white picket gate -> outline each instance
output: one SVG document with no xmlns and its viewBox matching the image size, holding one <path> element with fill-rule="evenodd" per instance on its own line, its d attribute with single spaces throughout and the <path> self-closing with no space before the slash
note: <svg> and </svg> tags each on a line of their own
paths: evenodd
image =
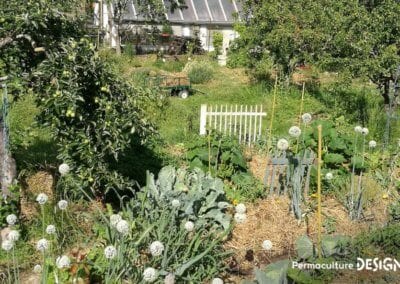
<svg viewBox="0 0 400 284">
<path fill-rule="evenodd" d="M 262 129 L 262 117 L 268 115 L 261 110 L 263 109 L 262 105 L 258 106 L 236 105 L 225 105 L 207 106 L 207 104 L 202 104 L 200 112 L 200 135 L 204 135 L 207 133 L 206 129 L 214 129 L 226 135 L 231 135 L 238 136 L 239 143 L 246 143 L 250 146 L 252 142 L 255 142 L 257 138 L 261 137 Z"/>
</svg>

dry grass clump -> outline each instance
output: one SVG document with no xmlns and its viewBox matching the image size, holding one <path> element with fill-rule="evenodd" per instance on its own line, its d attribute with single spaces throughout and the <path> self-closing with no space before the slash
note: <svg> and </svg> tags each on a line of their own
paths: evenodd
<svg viewBox="0 0 400 284">
<path fill-rule="evenodd" d="M 53 176 L 49 173 L 44 171 L 40 171 L 26 179 L 26 187 L 21 190 L 21 213 L 27 220 L 31 220 L 38 215 L 38 210 L 37 203 L 35 200 L 36 196 L 40 193 L 45 193 L 49 197 L 49 201 L 53 201 L 54 199 L 53 186 L 54 188 L 54 180 Z"/>
</svg>

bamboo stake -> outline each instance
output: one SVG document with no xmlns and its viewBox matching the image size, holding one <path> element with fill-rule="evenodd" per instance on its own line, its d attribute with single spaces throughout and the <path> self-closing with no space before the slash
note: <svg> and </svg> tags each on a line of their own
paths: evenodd
<svg viewBox="0 0 400 284">
<path fill-rule="evenodd" d="M 267 166 L 268 168 L 269 158 L 269 153 L 270 149 L 272 146 L 272 130 L 274 117 L 275 109 L 276 98 L 278 79 L 278 75 L 275 80 L 273 97 L 273 101 L 271 113 L 271 117 L 269 129 L 267 144 L 267 154 L 266 158 L 267 162 Z M 268 182 L 268 177 L 265 177 L 265 181 Z M 267 170 L 266 173 L 268 172 Z"/>
<path fill-rule="evenodd" d="M 298 126 L 301 130 L 301 123 L 303 110 L 304 100 L 305 87 L 305 83 L 303 82 L 301 98 L 300 111 L 298 119 Z M 298 151 L 299 145 L 299 141 L 300 137 L 298 137 L 296 143 L 296 154 Z M 303 132 L 303 136 L 304 138 L 304 134 Z M 304 129 L 303 131 L 305 131 Z"/>
<path fill-rule="evenodd" d="M 321 178 L 322 148 L 322 126 L 318 124 L 318 160 L 317 181 L 317 191 L 318 209 L 317 213 L 318 221 L 318 244 L 317 242 L 318 250 L 318 257 L 321 258 L 321 248 L 322 250 L 321 241 L 322 222 L 321 217 Z"/>
<path fill-rule="evenodd" d="M 208 170 L 211 175 L 211 129 L 209 129 L 208 134 Z"/>
</svg>

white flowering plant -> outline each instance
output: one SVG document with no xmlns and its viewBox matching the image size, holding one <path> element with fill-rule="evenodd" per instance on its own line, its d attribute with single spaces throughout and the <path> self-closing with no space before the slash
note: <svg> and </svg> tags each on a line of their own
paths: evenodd
<svg viewBox="0 0 400 284">
<path fill-rule="evenodd" d="M 231 225 L 231 220 L 226 211 L 228 210 L 226 206 L 218 206 L 224 199 L 223 185 L 221 181 L 210 177 L 198 170 L 192 171 L 177 170 L 172 167 L 165 167 L 158 173 L 158 180 L 149 174 L 147 186 L 136 192 L 137 199 L 130 199 L 119 214 L 111 214 L 114 223 L 97 224 L 96 230 L 105 240 L 107 247 L 101 246 L 93 248 L 88 256 L 89 260 L 96 264 L 92 268 L 94 275 L 107 275 L 107 279 L 118 280 L 124 278 L 130 279 L 135 283 L 160 281 L 165 277 L 164 273 L 172 273 L 177 284 L 190 276 L 191 281 L 198 283 L 209 277 L 211 273 L 223 273 L 226 254 L 222 247 L 222 241 L 230 231 Z M 126 222 L 129 226 L 130 230 L 128 234 L 122 234 L 118 230 L 119 222 Z M 173 206 L 172 200 L 179 200 L 180 207 Z M 208 262 L 208 257 L 213 257 L 215 262 Z M 154 268 L 156 272 L 151 269 L 144 271 L 148 268 Z M 115 225 L 117 219 L 122 219 Z M 194 190 L 201 187 L 201 191 Z M 189 245 L 196 242 L 196 246 Z M 130 263 L 137 263 L 133 267 Z"/>
</svg>

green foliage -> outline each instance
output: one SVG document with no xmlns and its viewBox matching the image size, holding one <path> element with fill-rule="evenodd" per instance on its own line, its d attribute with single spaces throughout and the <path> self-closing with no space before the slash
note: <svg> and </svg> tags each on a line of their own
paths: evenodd
<svg viewBox="0 0 400 284">
<path fill-rule="evenodd" d="M 213 68 L 209 62 L 203 61 L 191 61 L 185 68 L 186 72 L 187 71 L 189 79 L 190 79 L 191 83 L 196 84 L 202 84 L 207 82 L 213 79 L 214 75 L 214 71 Z"/>
<path fill-rule="evenodd" d="M 102 246 L 98 246 L 89 256 L 94 263 L 91 274 L 101 276 L 106 274 L 115 281 L 128 279 L 138 283 L 142 281 L 143 269 L 147 267 L 153 267 L 157 269 L 160 275 L 158 282 L 169 273 L 174 273 L 176 281 L 181 282 L 192 281 L 199 283 L 219 274 L 224 271 L 224 260 L 227 254 L 222 248 L 222 240 L 229 231 L 230 218 L 220 204 L 224 199 L 221 180 L 212 178 L 199 171 L 193 171 L 187 172 L 181 168 L 177 170 L 169 166 L 162 169 L 156 181 L 153 175 L 149 174 L 147 184 L 137 193 L 137 197 L 126 202 L 121 197 L 121 203 L 124 202 L 122 216 L 130 225 L 129 233 L 123 237 L 112 227 L 107 228 L 101 223 L 97 228 L 99 241 L 115 245 L 118 250 L 118 257 L 110 262 L 104 258 Z M 156 240 L 162 242 L 165 248 L 160 256 L 150 256 L 149 251 L 149 245 Z M 184 228 L 185 222 L 190 220 L 194 222 L 194 230 L 190 232 Z M 172 205 L 172 199 L 181 201 L 177 207 Z M 107 268 L 111 265 L 111 269 Z"/>
<path fill-rule="evenodd" d="M 313 256 L 314 254 L 314 249 L 312 241 L 305 235 L 301 236 L 296 240 L 296 248 L 297 256 L 301 259 L 307 259 Z"/>
<path fill-rule="evenodd" d="M 400 220 L 400 202 L 399 200 L 389 205 L 389 214 L 392 222 L 399 222 Z"/>
<path fill-rule="evenodd" d="M 36 83 L 37 93 L 37 103 L 42 111 L 39 116 L 39 121 L 44 125 L 50 127 L 52 134 L 59 146 L 59 160 L 67 162 L 73 170 L 76 175 L 65 190 L 69 192 L 68 188 L 76 190 L 76 185 L 93 191 L 98 190 L 104 194 L 111 188 L 120 190 L 129 185 L 129 181 L 114 171 L 110 170 L 110 164 L 118 160 L 119 156 L 128 146 L 133 135 L 137 135 L 144 141 L 146 136 L 151 133 L 153 129 L 144 112 L 144 105 L 149 98 L 143 98 L 142 94 L 116 76 L 99 57 L 92 44 L 82 38 L 79 42 L 71 40 L 66 44 L 61 44 L 62 51 L 49 53 L 48 58 L 39 66 Z"/>
<path fill-rule="evenodd" d="M 59 42 L 71 37 L 78 37 L 82 36 L 82 32 L 83 22 L 81 18 L 75 18 L 71 16 L 74 9 L 79 7 L 78 3 L 73 0 L 69 0 L 55 3 L 43 0 L 37 1 L 29 1 L 13 0 L 0 3 L 0 24 L 2 27 L 0 31 L 0 77 L 5 75 L 9 76 L 8 87 L 16 97 L 26 89 L 32 72 L 42 62 L 45 57 L 45 53 L 58 48 L 58 42 Z"/>
<path fill-rule="evenodd" d="M 400 246 L 398 241 L 400 236 L 400 225 L 397 221 L 396 223 L 390 224 L 382 228 L 378 228 L 367 233 L 363 233 L 357 236 L 355 240 L 352 243 L 351 247 L 351 251 L 354 257 L 368 257 L 380 255 L 389 256 L 393 256 L 398 259 L 400 256 Z"/>
<path fill-rule="evenodd" d="M 321 1 L 317 2 L 303 1 L 298 1 L 294 3 L 286 1 L 262 1 L 244 0 L 243 9 L 245 14 L 243 23 L 236 26 L 240 36 L 237 40 L 240 53 L 247 52 L 248 61 L 247 66 L 252 69 L 261 61 L 272 61 L 276 67 L 286 75 L 290 74 L 298 64 L 310 63 L 321 66 L 324 70 L 333 71 L 345 71 L 354 76 L 364 76 L 372 81 L 384 90 L 385 95 L 387 95 L 387 83 L 395 79 L 395 74 L 400 57 L 399 46 L 400 22 L 398 18 L 400 11 L 400 3 L 394 0 L 374 2 L 373 8 L 365 6 L 363 1 Z"/>
<path fill-rule="evenodd" d="M 7 227 L 6 217 L 10 214 L 14 214 L 18 217 L 19 207 L 19 186 L 17 185 L 13 185 L 9 187 L 9 190 L 11 194 L 6 200 L 2 194 L 0 196 L 0 228 Z"/>
<path fill-rule="evenodd" d="M 230 178 L 236 173 L 242 172 L 246 172 L 247 166 L 246 161 L 242 153 L 240 146 L 237 141 L 229 137 L 217 133 L 211 132 L 210 137 L 206 136 L 200 136 L 191 142 L 186 144 L 187 152 L 186 157 L 190 163 L 190 167 L 193 168 L 197 167 L 202 169 L 205 171 L 210 171 L 212 175 L 225 179 Z M 210 168 L 208 167 L 210 162 Z"/>
<path fill-rule="evenodd" d="M 220 32 L 213 32 L 212 36 L 213 42 L 213 44 L 212 42 L 214 48 L 215 56 L 216 57 L 222 53 L 223 39 L 223 34 Z"/>
</svg>

